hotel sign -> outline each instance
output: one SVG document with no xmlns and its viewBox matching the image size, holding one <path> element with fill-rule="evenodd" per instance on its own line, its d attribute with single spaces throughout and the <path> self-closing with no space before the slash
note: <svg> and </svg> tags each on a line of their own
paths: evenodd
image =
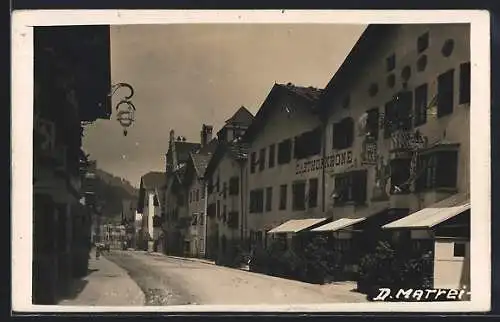
<svg viewBox="0 0 500 322">
<path fill-rule="evenodd" d="M 296 166 L 296 175 L 300 174 L 305 173 L 316 171 L 323 169 L 328 169 L 340 166 L 349 165 L 353 163 L 352 151 L 348 151 L 340 152 L 323 158 L 319 158 L 311 160 L 303 161 L 297 161 Z"/>
</svg>

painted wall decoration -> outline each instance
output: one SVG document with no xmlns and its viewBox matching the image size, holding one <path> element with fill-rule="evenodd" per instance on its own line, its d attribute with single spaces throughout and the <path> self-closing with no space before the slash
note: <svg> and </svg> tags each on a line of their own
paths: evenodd
<svg viewBox="0 0 500 322">
<path fill-rule="evenodd" d="M 351 150 L 339 152 L 323 158 L 318 158 L 311 160 L 301 161 L 297 161 L 296 166 L 296 175 L 300 174 L 316 171 L 323 169 L 329 169 L 353 164 L 353 154 Z"/>
</svg>

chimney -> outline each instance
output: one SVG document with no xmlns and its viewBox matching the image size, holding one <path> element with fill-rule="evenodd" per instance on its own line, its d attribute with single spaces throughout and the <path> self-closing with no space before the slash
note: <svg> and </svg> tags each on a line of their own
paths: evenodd
<svg viewBox="0 0 500 322">
<path fill-rule="evenodd" d="M 200 141 L 201 147 L 205 147 L 212 139 L 212 134 L 213 126 L 204 124 L 202 126 L 201 135 L 201 139 Z"/>
</svg>

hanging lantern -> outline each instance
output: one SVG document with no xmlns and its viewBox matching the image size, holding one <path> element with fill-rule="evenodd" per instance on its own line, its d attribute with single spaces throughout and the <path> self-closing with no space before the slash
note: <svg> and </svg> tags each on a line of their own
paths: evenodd
<svg viewBox="0 0 500 322">
<path fill-rule="evenodd" d="M 135 120 L 134 117 L 135 106 L 129 101 L 125 100 L 122 100 L 121 102 L 117 104 L 116 108 L 117 112 L 117 119 L 120 124 L 123 128 L 123 133 L 126 137 L 128 132 L 127 128 L 131 126 Z"/>
<path fill-rule="evenodd" d="M 134 105 L 130 100 L 134 94 L 134 89 L 130 84 L 124 83 L 119 83 L 112 86 L 109 96 L 113 96 L 119 88 L 125 87 L 129 89 L 130 94 L 119 101 L 115 108 L 117 112 L 117 120 L 123 128 L 123 135 L 127 136 L 128 132 L 127 128 L 132 125 L 135 120 L 134 117 L 134 113 L 136 109 Z"/>
</svg>

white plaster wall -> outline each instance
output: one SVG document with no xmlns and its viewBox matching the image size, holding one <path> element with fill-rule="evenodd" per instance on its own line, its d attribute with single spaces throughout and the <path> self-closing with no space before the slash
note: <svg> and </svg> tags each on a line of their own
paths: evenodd
<svg viewBox="0 0 500 322">
<path fill-rule="evenodd" d="M 454 109 L 453 114 L 439 118 L 428 115 L 426 124 L 418 127 L 422 135 L 427 136 L 430 144 L 443 137 L 445 132 L 448 141 L 460 144 L 457 187 L 460 192 L 468 191 L 470 182 L 469 171 L 469 137 L 470 133 L 469 124 L 469 104 L 459 105 L 459 90 L 460 64 L 470 61 L 470 47 L 469 43 L 470 31 L 469 25 L 433 24 L 435 25 L 404 25 L 399 27 L 394 36 L 386 40 L 382 48 L 373 52 L 361 74 L 357 76 L 347 90 L 332 99 L 328 104 L 330 111 L 326 133 L 326 154 L 330 155 L 345 151 L 332 150 L 333 123 L 349 116 L 356 122 L 366 110 L 378 106 L 380 114 L 384 112 L 385 103 L 402 88 L 401 69 L 408 64 L 412 70 L 411 77 L 408 82 L 408 89 L 413 90 L 418 86 L 424 83 L 428 83 L 428 98 L 429 104 L 437 91 L 437 79 L 440 74 L 454 68 L 455 86 Z M 369 207 L 378 203 L 370 201 L 375 183 L 375 166 L 361 166 L 360 157 L 363 140 L 359 135 L 356 123 L 354 145 L 348 150 L 352 151 L 353 159 L 352 165 L 346 165 L 329 169 L 326 190 L 327 197 L 334 191 L 334 175 L 352 169 L 368 169 L 367 201 Z M 408 197 L 395 197 L 391 202 L 399 202 L 399 206 L 407 206 L 412 212 L 425 207 L 449 195 L 440 193 L 434 191 Z M 424 53 L 429 57 L 426 69 L 421 72 L 417 72 L 416 63 L 419 56 L 417 52 L 417 38 L 429 30 L 430 35 L 429 46 Z M 396 53 L 396 86 L 391 90 L 386 83 L 386 58 L 392 54 Z M 387 160 L 391 140 L 383 138 L 383 129 L 379 129 L 378 147 L 380 156 Z M 454 50 L 451 56 L 447 58 L 442 56 L 441 49 L 445 39 L 453 38 L 455 42 Z M 350 217 L 357 210 L 352 207 L 334 207 L 335 217 Z M 369 85 L 374 82 L 378 83 L 379 91 L 375 97 L 370 97 L 368 91 Z M 344 109 L 341 105 L 342 100 L 348 93 L 350 97 L 350 108 Z M 332 201 L 328 197 L 327 204 L 331 207 Z M 400 203 L 396 198 L 402 199 Z"/>
<path fill-rule="evenodd" d="M 436 240 L 435 245 L 434 279 L 434 288 L 448 288 L 459 289 L 465 286 L 470 289 L 470 246 L 469 242 L 466 242 L 466 257 L 453 257 L 454 242 L 462 242 L 464 241 L 444 240 Z"/>
<path fill-rule="evenodd" d="M 251 148 L 248 154 L 249 158 L 245 167 L 245 173 L 248 179 L 247 183 L 248 189 L 245 195 L 247 199 L 245 209 L 248 213 L 248 229 L 256 231 L 267 231 L 290 219 L 315 218 L 322 217 L 322 177 L 321 172 L 305 172 L 297 174 L 300 165 L 305 161 L 320 158 L 322 154 L 298 161 L 293 157 L 294 145 L 294 137 L 321 125 L 319 117 L 310 113 L 310 109 L 299 100 L 286 97 L 277 102 L 273 112 L 269 117 L 264 127 L 251 144 Z M 318 178 L 318 196 L 317 207 L 300 211 L 293 211 L 292 204 L 292 183 L 297 180 L 306 180 L 311 178 Z M 264 213 L 249 213 L 249 192 L 259 188 L 264 189 Z M 286 139 L 292 139 L 291 160 L 288 164 L 278 165 L 278 144 Z M 266 148 L 266 162 L 265 169 L 261 172 L 257 164 L 255 173 L 250 173 L 250 158 L 252 152 L 256 152 L 258 160 L 260 148 Z M 281 184 L 287 184 L 287 206 L 285 210 L 279 210 L 280 188 Z M 265 190 L 268 186 L 273 188 L 272 210 L 268 213 L 265 209 L 266 201 Z M 269 149 L 270 144 L 275 144 L 275 165 L 272 169 L 268 167 Z M 284 110 L 285 105 L 290 107 L 293 112 L 290 118 Z M 310 188 L 307 180 L 306 191 Z"/>
<path fill-rule="evenodd" d="M 214 172 L 212 176 L 212 181 L 214 185 L 213 192 L 208 195 L 208 204 L 213 203 L 217 205 L 217 200 L 220 201 L 220 210 L 216 210 L 216 215 L 218 212 L 222 217 L 224 206 L 226 206 L 226 212 L 227 216 L 231 211 L 238 211 L 239 216 L 238 220 L 238 224 L 240 224 L 242 219 L 242 212 L 240 208 L 242 191 L 241 190 L 241 168 L 235 160 L 228 156 L 223 156 Z M 220 220 L 215 216 L 215 224 L 210 227 L 218 230 L 220 239 L 224 235 L 228 240 L 233 239 L 239 239 L 241 234 L 239 229 L 240 225 L 235 229 L 230 228 Z M 229 179 L 235 176 L 240 178 L 239 194 L 234 196 L 229 195 Z M 226 199 L 223 198 L 222 191 L 224 182 L 226 182 L 227 192 Z M 217 193 L 215 185 L 217 181 L 217 177 L 219 180 L 220 189 Z M 215 233 L 213 229 L 209 229 L 209 234 Z M 246 197 L 244 193 L 242 197 Z"/>
</svg>

